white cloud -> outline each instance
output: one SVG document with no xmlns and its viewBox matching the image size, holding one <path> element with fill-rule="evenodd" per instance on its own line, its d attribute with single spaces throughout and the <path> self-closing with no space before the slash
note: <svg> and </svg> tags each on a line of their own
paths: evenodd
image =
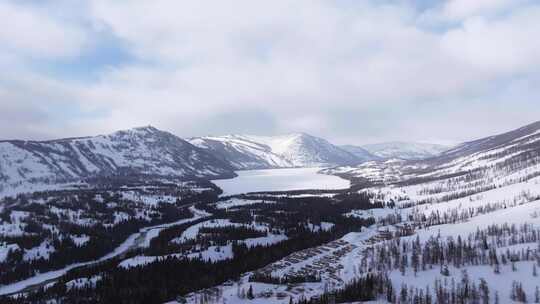
<svg viewBox="0 0 540 304">
<path fill-rule="evenodd" d="M 511 104 L 512 98 L 530 99 L 539 92 L 528 90 L 526 96 L 514 89 L 507 89 L 517 77 L 529 79 L 528 86 L 538 84 L 539 44 L 536 39 L 540 25 L 540 10 L 526 1 L 469 1 L 452 0 L 429 11 L 429 27 L 425 22 L 426 14 L 406 4 L 383 4 L 367 1 L 345 4 L 332 1 L 313 0 L 283 1 L 205 1 L 185 2 L 161 0 L 155 1 L 113 1 L 98 0 L 90 2 L 88 10 L 78 12 L 88 24 L 75 25 L 27 7 L 10 12 L 18 20 L 24 20 L 24 15 L 33 14 L 30 23 L 43 19 L 52 42 L 38 43 L 29 38 L 41 35 L 36 26 L 29 26 L 20 41 L 8 39 L 10 48 L 31 55 L 66 56 L 76 54 L 87 41 L 86 31 L 111 32 L 135 59 L 132 63 L 101 69 L 99 80 L 78 83 L 57 79 L 61 86 L 41 86 L 47 92 L 30 90 L 17 100 L 35 100 L 41 98 L 45 103 L 57 98 L 75 103 L 80 111 L 89 113 L 104 110 L 100 116 L 65 118 L 72 135 L 97 133 L 139 125 L 154 124 L 183 136 L 220 132 L 262 130 L 253 119 L 241 119 L 250 115 L 261 117 L 273 132 L 303 131 L 316 133 L 340 141 L 356 138 L 372 141 L 379 139 L 425 140 L 438 137 L 442 140 L 470 139 L 469 128 L 453 128 L 452 123 L 460 117 L 486 131 L 492 122 L 488 116 L 474 121 L 475 113 L 496 103 L 501 107 Z M 500 123 L 501 127 L 524 123 L 540 110 L 530 109 L 523 103 L 525 115 Z M 23 86 L 34 87 L 50 80 L 41 75 L 34 84 L 25 81 Z M 494 116 L 501 117 L 504 111 L 498 111 Z M 0 46 L 0 68 L 3 60 Z"/>
<path fill-rule="evenodd" d="M 8 50 L 23 55 L 28 55 L 38 57 L 55 57 L 74 56 L 80 53 L 86 42 L 86 37 L 84 31 L 72 26 L 67 26 L 60 21 L 55 19 L 48 15 L 46 11 L 35 9 L 26 5 L 17 5 L 13 2 L 7 1 L 3 1 L 0 5 L 0 49 Z"/>
<path fill-rule="evenodd" d="M 443 37 L 443 46 L 448 52 L 472 67 L 477 67 L 497 73 L 503 73 L 507 76 L 537 69 L 540 62 L 540 41 L 534 37 L 540 37 L 540 6 L 531 6 L 515 11 L 512 15 L 494 20 L 478 17 L 470 18 L 465 20 L 462 27 L 448 31 Z"/>
<path fill-rule="evenodd" d="M 505 9 L 518 5 L 524 2 L 523 0 L 449 0 L 443 5 L 442 12 L 443 16 L 447 18 L 456 20 L 463 19 L 475 16 L 498 13 Z"/>
</svg>

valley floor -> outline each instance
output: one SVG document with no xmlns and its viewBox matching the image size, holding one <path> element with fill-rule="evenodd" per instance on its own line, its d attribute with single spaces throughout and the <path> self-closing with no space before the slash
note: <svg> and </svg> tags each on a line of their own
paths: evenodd
<svg viewBox="0 0 540 304">
<path fill-rule="evenodd" d="M 135 250 L 140 247 L 148 247 L 151 240 L 157 236 L 160 231 L 168 227 L 179 225 L 200 219 L 210 215 L 202 210 L 198 210 L 191 206 L 190 209 L 194 215 L 191 219 L 184 219 L 171 223 L 147 227 L 140 229 L 140 231 L 131 235 L 120 245 L 110 253 L 97 260 L 73 264 L 60 269 L 39 274 L 27 279 L 11 284 L 0 286 L 0 296 L 5 295 L 14 294 L 22 292 L 28 292 L 33 290 L 37 290 L 55 282 L 59 278 L 66 274 L 68 271 L 82 267 L 97 264 L 115 258 L 120 257 L 129 251 Z"/>
<path fill-rule="evenodd" d="M 197 273 L 197 287 L 178 286 L 171 287 L 176 300 L 168 303 L 324 303 L 325 296 L 335 295 L 340 303 L 368 300 L 379 303 L 456 303 L 459 298 L 465 303 L 519 303 L 540 301 L 540 177 L 519 174 L 490 179 L 493 186 L 464 191 L 469 185 L 446 180 L 404 186 L 386 185 L 349 192 L 336 191 L 279 193 L 260 193 L 220 198 L 191 208 L 192 218 L 145 228 L 132 235 L 112 253 L 97 261 L 116 259 L 112 269 L 91 271 L 78 277 L 73 274 L 55 284 L 68 286 L 72 297 L 80 293 L 87 296 L 89 291 L 116 285 L 124 277 L 135 278 L 146 275 L 155 275 L 167 265 L 192 267 L 196 270 L 209 268 L 213 273 Z M 37 283 L 39 287 L 56 288 L 53 280 L 75 266 L 1 288 L 3 294 L 20 291 Z M 372 278 L 376 281 L 370 294 L 355 295 L 352 291 L 363 280 Z M 291 246 L 305 241 L 305 245 L 289 251 Z M 172 275 L 185 277 L 190 275 L 173 271 Z M 229 272 L 219 273 L 221 266 Z M 172 293 L 162 298 L 173 299 Z M 138 284 L 145 279 L 133 279 Z M 271 251 L 272 256 L 262 256 Z"/>
<path fill-rule="evenodd" d="M 351 212 L 349 216 L 378 218 L 378 223 L 358 233 L 350 233 L 337 241 L 293 254 L 260 270 L 244 274 L 239 280 L 188 295 L 184 299 L 189 303 L 199 303 L 204 300 L 210 303 L 287 303 L 318 297 L 325 291 L 338 290 L 346 287 L 347 282 L 374 272 L 383 272 L 391 280 L 394 292 L 397 292 L 397 302 L 404 288 L 409 295 L 431 293 L 432 299 L 438 298 L 437 290 L 450 290 L 466 280 L 477 293 L 483 279 L 489 288 L 482 297 L 489 297 L 488 303 L 504 303 L 523 302 L 516 293 L 517 288 L 531 303 L 540 300 L 540 278 L 536 269 L 540 267 L 540 200 L 527 200 L 522 194 L 526 188 L 531 196 L 539 190 L 537 178 L 529 181 L 437 204 L 428 204 L 414 207 L 377 209 Z M 406 266 L 382 266 L 373 255 L 392 242 L 408 246 L 417 242 L 423 249 L 436 239 L 443 247 L 458 240 L 474 249 L 479 256 L 457 267 L 448 260 L 439 264 L 429 264 L 414 271 L 411 253 L 408 249 Z M 273 284 L 250 281 L 254 274 L 260 272 L 279 278 L 316 273 L 321 279 L 317 282 L 286 284 Z M 428 216 L 433 213 L 448 216 L 450 223 L 437 224 L 410 220 L 423 214 Z M 487 261 L 491 250 L 496 253 L 497 265 Z M 388 224 L 388 217 L 402 217 L 398 224 Z M 248 298 L 246 294 L 251 288 L 255 299 Z M 463 218 L 456 216 L 463 211 L 470 215 Z M 404 235 L 397 234 L 405 228 L 410 231 Z M 385 303 L 385 295 L 379 295 L 381 303 Z M 483 210 L 487 206 L 493 206 L 492 210 Z"/>
</svg>

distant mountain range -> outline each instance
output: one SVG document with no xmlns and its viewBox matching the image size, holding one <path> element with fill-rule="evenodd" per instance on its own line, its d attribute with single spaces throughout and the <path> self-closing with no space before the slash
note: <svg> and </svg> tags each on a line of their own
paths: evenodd
<svg viewBox="0 0 540 304">
<path fill-rule="evenodd" d="M 324 139 L 316 137 L 303 133 L 295 133 L 281 136 L 263 136 L 233 135 L 214 137 L 200 137 L 188 139 L 190 143 L 215 155 L 228 162 L 237 169 L 253 169 L 276 168 L 299 167 L 312 167 L 346 165 L 359 164 L 362 160 L 351 153 L 330 143 Z"/>
<path fill-rule="evenodd" d="M 537 251 L 540 217 L 540 121 L 509 132 L 463 143 L 452 148 L 426 144 L 392 143 L 364 146 L 336 146 L 323 139 L 300 133 L 277 136 L 228 135 L 184 139 L 152 127 L 137 128 L 101 136 L 43 141 L 0 141 L 0 197 L 7 196 L 2 190 L 25 187 L 29 195 L 0 199 L 0 264 L 9 271 L 8 284 L 0 286 L 0 294 L 23 293 L 55 297 L 57 291 L 79 300 L 81 293 L 91 299 L 96 294 L 108 294 L 111 286 L 124 288 L 124 294 L 139 295 L 134 291 L 150 279 L 161 279 L 163 269 L 179 263 L 170 263 L 170 256 L 185 257 L 176 270 L 192 267 L 194 276 L 208 269 L 203 261 L 219 261 L 219 265 L 236 266 L 246 257 L 255 261 L 260 250 L 244 250 L 240 258 L 230 247 L 248 240 L 273 248 L 304 242 L 311 234 L 315 238 L 306 243 L 306 248 L 298 253 L 315 252 L 312 260 L 327 260 L 330 266 L 314 270 L 321 282 L 309 282 L 309 288 L 322 291 L 327 284 L 341 284 L 353 276 L 336 277 L 333 270 L 342 268 L 344 273 L 371 272 L 382 277 L 392 273 L 392 286 L 410 286 L 409 290 L 441 290 L 437 266 L 448 265 L 443 276 L 462 281 L 465 273 L 491 276 L 477 286 L 500 281 L 496 261 L 517 257 L 511 264 L 501 264 L 502 272 L 529 283 L 537 282 L 536 273 Z M 231 196 L 216 200 L 219 193 L 207 180 L 235 176 L 234 170 L 322 166 L 321 172 L 350 180 L 350 189 L 335 192 L 327 189 Z M 237 291 L 256 289 L 255 303 L 275 302 L 274 298 L 261 297 L 261 290 L 269 294 L 289 289 L 288 275 L 296 276 L 305 263 L 277 255 L 271 265 L 278 265 L 279 283 L 264 284 L 268 267 L 250 270 L 231 286 L 227 283 L 210 288 L 227 291 L 219 294 L 229 303 L 242 302 Z M 137 267 L 146 276 L 123 284 L 125 275 L 116 275 L 119 268 Z M 355 227 L 359 229 L 327 244 L 317 233 L 324 231 L 348 231 Z M 260 237 L 238 240 L 230 227 L 251 229 L 262 233 Z M 208 296 L 208 288 L 176 298 L 181 302 L 195 303 Z M 509 303 L 521 282 L 506 280 L 508 285 L 502 303 Z M 417 253 L 428 266 L 394 264 Z M 213 228 L 222 243 L 208 247 L 209 235 L 201 228 Z M 94 181 L 115 181 L 112 187 L 83 187 Z M 47 191 L 36 193 L 36 185 L 53 185 Z M 57 184 L 78 181 L 87 184 L 66 186 Z M 172 286 L 170 274 L 160 286 Z M 180 231 L 188 228 L 193 236 L 186 238 Z M 122 183 L 126 177 L 143 183 Z M 223 275 L 238 278 L 240 274 L 234 272 Z M 352 261 L 370 260 L 365 266 Z M 523 285 L 534 293 L 534 284 Z M 264 184 L 268 181 L 255 179 L 255 183 Z M 185 276 L 179 284 L 193 279 Z M 78 288 L 72 282 L 83 282 Z M 290 226 L 291 213 L 295 222 Z M 322 245 L 310 247 L 320 241 Z"/>
<path fill-rule="evenodd" d="M 364 148 L 360 146 L 350 145 L 342 145 L 341 148 L 346 151 L 354 155 L 362 162 L 378 160 L 382 160 L 383 158 L 376 155 Z"/>
<path fill-rule="evenodd" d="M 326 140 L 303 133 L 294 133 L 285 135 L 272 136 L 233 135 L 197 137 L 186 139 L 192 144 L 211 153 L 229 163 L 237 170 L 297 167 L 324 167 L 354 165 L 369 161 L 391 159 L 413 160 L 431 158 L 450 148 L 442 145 L 400 142 L 386 143 L 373 145 L 359 146 L 350 145 L 336 146 Z"/>
<path fill-rule="evenodd" d="M 540 155 L 540 121 L 518 129 L 501 134 L 463 143 L 455 147 L 427 158 L 419 159 L 401 160 L 390 160 L 384 159 L 373 162 L 363 163 L 356 166 L 345 166 L 328 169 L 324 173 L 341 175 L 346 177 L 366 180 L 377 183 L 392 183 L 399 182 L 416 183 L 421 181 L 453 177 L 466 176 L 462 179 L 470 182 L 477 181 L 479 185 L 493 183 L 492 187 L 497 187 L 517 180 L 539 175 Z M 499 179 L 503 180 L 499 183 L 495 183 Z M 479 187 L 478 184 L 470 187 Z M 439 148 L 435 147 L 434 152 Z"/>
<path fill-rule="evenodd" d="M 237 170 L 304 167 L 340 167 L 326 172 L 364 177 L 368 171 L 371 179 L 383 171 L 391 180 L 393 172 L 403 178 L 408 172 L 421 170 L 425 175 L 428 170 L 449 174 L 473 168 L 506 154 L 505 163 L 535 148 L 538 143 L 532 140 L 540 136 L 540 122 L 507 133 L 461 144 L 453 148 L 440 145 L 400 142 L 395 142 L 361 146 L 337 146 L 324 139 L 301 133 L 273 136 L 233 135 L 196 137 L 184 139 L 152 127 L 136 128 L 100 136 L 42 141 L 26 141 L 20 140 L 0 141 L 0 188 L 20 187 L 26 184 L 46 184 L 65 183 L 104 178 L 148 177 L 166 179 L 214 179 L 234 177 Z"/>
<path fill-rule="evenodd" d="M 396 159 L 413 160 L 424 159 L 434 157 L 451 148 L 451 147 L 442 145 L 425 143 L 403 142 L 385 142 L 387 143 L 371 144 L 362 146 L 362 148 L 381 159 Z"/>
</svg>

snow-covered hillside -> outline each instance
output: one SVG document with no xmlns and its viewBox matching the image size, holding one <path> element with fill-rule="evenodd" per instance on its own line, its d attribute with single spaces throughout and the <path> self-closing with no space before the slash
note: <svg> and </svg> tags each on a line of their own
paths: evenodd
<svg viewBox="0 0 540 304">
<path fill-rule="evenodd" d="M 78 181 L 88 178 L 118 176 L 149 176 L 182 178 L 195 177 L 215 178 L 235 176 L 229 164 L 171 134 L 152 127 L 142 127 L 101 136 L 44 141 L 0 141 L 0 180 L 4 190 L 20 187 L 26 184 L 55 183 Z"/>
<path fill-rule="evenodd" d="M 356 164 L 362 161 L 356 157 L 356 156 L 336 146 L 321 138 L 316 137 L 303 133 L 296 133 L 280 136 L 262 136 L 240 135 L 232 135 L 216 137 L 200 137 L 187 139 L 193 144 L 210 152 L 228 162 L 237 169 L 252 169 L 275 168 L 298 167 L 314 167 Z"/>
<path fill-rule="evenodd" d="M 313 190 L 288 193 L 262 193 L 207 199 L 196 206 L 206 213 L 205 218 L 164 229 L 154 235 L 149 245 L 120 258 L 113 271 L 88 270 L 84 275 L 59 280 L 56 284 L 76 289 L 73 282 L 91 282 L 99 275 L 102 284 L 117 288 L 125 277 L 138 277 L 132 273 L 151 275 L 158 281 L 171 266 L 178 268 L 154 289 L 158 291 L 184 274 L 186 267 L 195 267 L 198 277 L 185 277 L 183 283 L 170 286 L 183 286 L 201 279 L 204 283 L 190 289 L 176 289 L 161 300 L 173 303 L 329 303 L 324 300 L 336 296 L 336 303 L 358 302 L 381 303 L 507 303 L 540 302 L 540 283 L 538 279 L 540 263 L 540 122 L 510 132 L 466 143 L 436 157 L 419 160 L 389 159 L 326 169 L 322 172 L 349 178 L 354 186 L 346 190 Z M 4 233 L 14 234 L 35 229 L 31 224 L 24 228 L 19 223 L 30 219 L 29 210 L 13 207 L 5 218 Z M 296 146 L 285 139 L 248 137 L 254 147 L 266 147 L 280 159 Z M 39 252 L 46 256 L 55 254 L 45 250 L 49 245 L 41 241 L 26 249 L 21 259 L 31 259 Z M 20 251 L 10 241 L 1 247 L 0 256 L 7 256 L 11 250 Z M 136 291 L 148 282 L 132 281 L 123 290 Z M 119 223 L 126 215 L 115 211 L 110 214 L 111 223 Z M 75 242 L 86 243 L 89 232 L 69 237 Z M 89 284 L 87 297 L 92 298 L 94 292 L 104 292 Z M 162 201 L 172 203 L 174 199 L 169 195 L 162 195 Z M 144 204 L 155 205 L 155 201 L 149 197 Z M 230 274 L 222 275 L 222 269 L 229 269 Z M 221 279 L 207 282 L 219 275 Z"/>
<path fill-rule="evenodd" d="M 367 150 L 366 149 L 359 146 L 351 145 L 344 145 L 339 147 L 353 154 L 360 160 L 363 162 L 377 160 L 382 160 L 382 158 L 371 153 Z"/>
<path fill-rule="evenodd" d="M 471 187 L 478 186 L 493 186 L 496 179 L 501 179 L 508 183 L 512 180 L 528 179 L 540 174 L 540 122 L 539 122 L 502 134 L 464 143 L 433 158 L 422 160 L 396 160 L 368 162 L 357 166 L 347 166 L 325 170 L 326 173 L 364 179 L 376 184 L 380 183 L 389 184 L 398 182 L 412 184 L 439 179 L 460 179 L 469 183 Z"/>
<path fill-rule="evenodd" d="M 434 157 L 449 149 L 450 147 L 442 145 L 424 143 L 402 142 L 386 142 L 388 143 L 368 144 L 361 147 L 370 153 L 380 158 L 386 159 L 390 159 L 397 158 L 395 159 L 413 160 L 424 159 Z"/>
<path fill-rule="evenodd" d="M 257 142 L 250 138 L 245 136 L 235 135 L 228 135 L 219 137 L 201 137 L 188 139 L 189 142 L 202 149 L 205 149 L 223 160 L 228 162 L 237 169 L 260 169 L 286 167 L 292 167 L 292 164 L 287 160 L 273 152 L 271 148 L 263 143 Z"/>
<path fill-rule="evenodd" d="M 320 296 L 323 290 L 335 290 L 339 300 L 340 291 L 363 278 L 377 276 L 375 288 L 379 291 L 371 294 L 376 303 L 456 303 L 456 299 L 468 303 L 513 303 L 540 302 L 540 283 L 538 269 L 540 263 L 540 122 L 517 130 L 464 144 L 438 157 L 423 161 L 390 160 L 364 163 L 358 166 L 327 169 L 328 173 L 341 174 L 372 181 L 358 192 L 368 193 L 373 203 L 384 208 L 352 211 L 345 216 L 357 218 L 375 218 L 376 224 L 360 232 L 351 233 L 334 242 L 298 252 L 258 270 L 243 275 L 239 280 L 191 294 L 186 297 L 188 303 L 196 303 L 202 298 L 218 295 L 214 302 L 241 303 L 287 303 Z M 285 282 L 292 277 L 303 277 L 305 282 L 292 285 L 265 282 Z M 248 289 L 255 299 L 244 296 Z"/>
</svg>

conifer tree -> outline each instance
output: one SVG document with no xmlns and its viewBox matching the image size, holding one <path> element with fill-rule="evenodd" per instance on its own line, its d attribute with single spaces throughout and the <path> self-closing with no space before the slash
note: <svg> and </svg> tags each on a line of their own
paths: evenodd
<svg viewBox="0 0 540 304">
<path fill-rule="evenodd" d="M 250 300 L 254 299 L 254 297 L 252 285 L 250 285 L 247 293 L 247 298 Z"/>
<path fill-rule="evenodd" d="M 483 304 L 489 304 L 489 290 L 488 285 L 485 279 L 481 278 L 479 287 Z"/>
</svg>

